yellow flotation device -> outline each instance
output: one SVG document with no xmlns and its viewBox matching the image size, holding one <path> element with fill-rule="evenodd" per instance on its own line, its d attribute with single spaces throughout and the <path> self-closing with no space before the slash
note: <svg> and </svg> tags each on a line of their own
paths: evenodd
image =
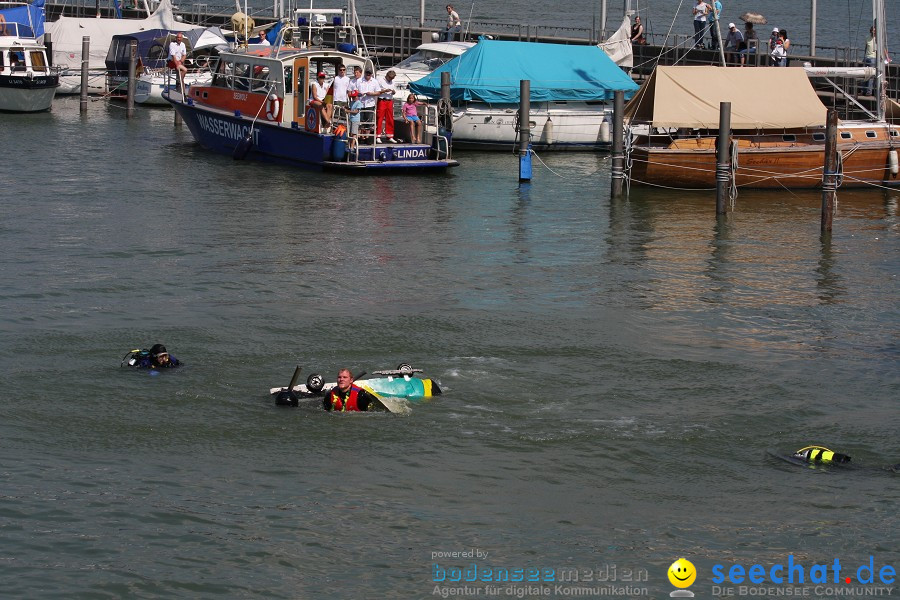
<svg viewBox="0 0 900 600">
<path fill-rule="evenodd" d="M 851 457 L 847 455 L 835 452 L 823 446 L 812 445 L 801 448 L 794 453 L 794 457 L 799 458 L 812 463 L 837 463 L 839 464 L 851 462 Z"/>
</svg>

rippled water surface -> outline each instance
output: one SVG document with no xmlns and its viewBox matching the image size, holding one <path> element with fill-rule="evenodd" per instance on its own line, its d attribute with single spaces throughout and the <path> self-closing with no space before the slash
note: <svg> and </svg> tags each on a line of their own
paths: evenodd
<svg viewBox="0 0 900 600">
<path fill-rule="evenodd" d="M 537 163 L 532 185 L 518 186 L 515 155 L 459 153 L 462 166 L 444 175 L 352 179 L 243 162 L 208 154 L 172 125 L 172 112 L 143 110 L 129 123 L 120 108 L 93 101 L 85 120 L 72 99 L 57 101 L 51 114 L 0 117 L 8 151 L 0 236 L 0 361 L 3 367 L 0 415 L 0 584 L 7 598 L 224 597 L 261 598 L 433 598 L 433 565 L 600 569 L 647 569 L 649 597 L 663 597 L 672 589 L 664 573 L 675 557 L 687 556 L 700 570 L 694 592 L 709 598 L 711 566 L 718 563 L 830 562 L 897 564 L 898 476 L 879 468 L 900 461 L 899 437 L 898 192 L 842 192 L 832 238 L 820 239 L 817 193 L 742 193 L 727 219 L 716 223 L 713 195 L 633 190 L 630 199 L 610 202 L 608 158 L 595 154 L 542 155 L 552 172 Z M 277 409 L 266 392 L 288 382 L 296 364 L 331 376 L 341 366 L 370 371 L 409 361 L 441 381 L 447 393 L 402 415 L 330 415 L 310 407 Z M 852 454 L 857 470 L 807 470 L 767 457 L 766 450 L 791 451 L 813 442 Z M 154 377 L 118 366 L 128 349 L 163 342 L 186 366 Z M 475 549 L 489 553 L 487 559 L 435 559 L 433 553 Z"/>
</svg>

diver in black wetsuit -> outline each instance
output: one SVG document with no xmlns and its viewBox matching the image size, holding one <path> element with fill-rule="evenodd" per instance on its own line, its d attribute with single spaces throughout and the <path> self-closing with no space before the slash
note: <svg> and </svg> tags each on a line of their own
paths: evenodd
<svg viewBox="0 0 900 600">
<path fill-rule="evenodd" d="M 160 344 L 156 344 L 148 350 L 144 349 L 131 351 L 123 358 L 122 365 L 126 364 L 135 368 L 150 369 L 175 368 L 181 365 L 178 359 L 168 353 L 164 345 Z"/>
</svg>

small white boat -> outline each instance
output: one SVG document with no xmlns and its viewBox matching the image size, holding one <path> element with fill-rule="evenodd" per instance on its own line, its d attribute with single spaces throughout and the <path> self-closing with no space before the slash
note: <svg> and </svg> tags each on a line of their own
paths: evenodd
<svg viewBox="0 0 900 600">
<path fill-rule="evenodd" d="M 31 27 L 16 22 L 4 22 L 0 28 L 0 111 L 17 112 L 36 112 L 49 110 L 59 84 L 59 75 L 49 65 L 45 46 L 38 42 Z"/>
<path fill-rule="evenodd" d="M 426 43 L 418 46 L 413 54 L 392 67 L 379 70 L 376 76 L 383 77 L 390 70 L 395 71 L 396 75 L 394 82 L 400 96 L 399 92 L 406 92 L 410 83 L 424 77 L 450 60 L 464 53 L 476 44 L 469 42 L 459 42 L 453 41 Z"/>
</svg>

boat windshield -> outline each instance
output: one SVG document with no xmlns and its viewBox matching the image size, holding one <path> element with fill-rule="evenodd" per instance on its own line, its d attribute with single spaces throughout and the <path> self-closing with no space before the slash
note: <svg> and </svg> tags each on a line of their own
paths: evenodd
<svg viewBox="0 0 900 600">
<path fill-rule="evenodd" d="M 8 36 L 22 38 L 35 38 L 33 29 L 29 26 L 24 24 L 13 22 L 0 22 L 0 36 Z"/>
<path fill-rule="evenodd" d="M 414 54 L 397 64 L 394 68 L 430 72 L 438 68 L 448 61 L 455 57 L 455 55 L 440 51 L 432 50 L 419 50 Z"/>
</svg>

